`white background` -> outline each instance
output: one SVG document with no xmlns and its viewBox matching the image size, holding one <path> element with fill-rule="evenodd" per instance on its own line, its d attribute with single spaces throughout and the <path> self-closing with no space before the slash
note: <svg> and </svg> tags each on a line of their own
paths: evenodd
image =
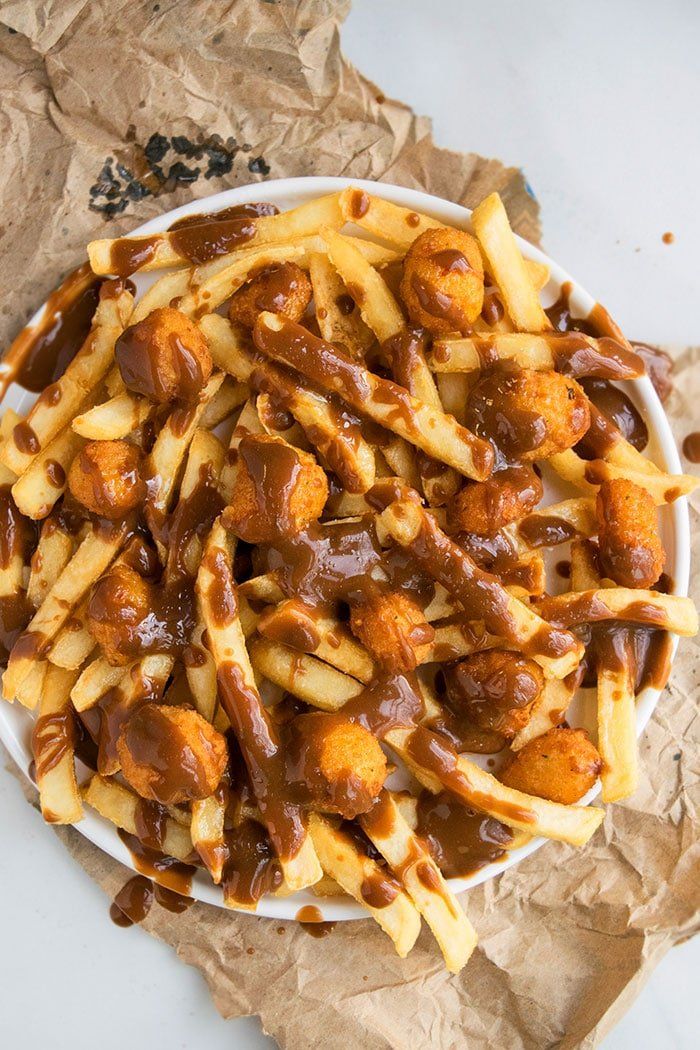
<svg viewBox="0 0 700 1050">
<path fill-rule="evenodd" d="M 698 136 L 700 5 L 694 0 L 529 0 L 488 0 L 356 0 L 342 35 L 347 56 L 388 94 L 433 117 L 437 145 L 494 156 L 523 169 L 542 206 L 545 249 L 605 303 L 631 337 L 682 345 L 700 342 L 698 262 L 700 146 Z M 3 832 L 0 859 L 0 1046 L 9 1050 L 161 1049 L 253 1050 L 273 1044 L 262 1036 L 255 1020 L 225 1022 L 216 1015 L 201 977 L 139 929 L 121 930 L 109 923 L 104 895 L 69 858 L 24 799 L 12 776 L 0 769 L 0 802 Z M 697 1003 L 700 945 L 697 940 L 670 952 L 631 1011 L 605 1043 L 605 1050 L 689 1049 L 699 1043 Z M 661 243 L 665 230 L 676 234 L 673 246 Z"/>
</svg>

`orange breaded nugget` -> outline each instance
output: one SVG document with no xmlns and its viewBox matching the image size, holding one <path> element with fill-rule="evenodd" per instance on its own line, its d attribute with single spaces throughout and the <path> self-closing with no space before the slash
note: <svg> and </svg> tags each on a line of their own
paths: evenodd
<svg viewBox="0 0 700 1050">
<path fill-rule="evenodd" d="M 125 329 L 115 344 L 115 357 L 122 379 L 129 390 L 147 398 L 154 403 L 169 403 L 175 401 L 195 403 L 212 372 L 212 359 L 206 342 L 200 330 L 185 314 L 171 307 L 163 307 L 153 311 L 141 321 Z"/>
<path fill-rule="evenodd" d="M 137 647 L 140 629 L 152 612 L 152 593 L 150 585 L 132 567 L 118 563 L 96 582 L 88 604 L 87 615 L 88 629 L 101 648 L 107 661 L 114 666 L 122 666 L 132 662 Z"/>
<path fill-rule="evenodd" d="M 480 251 L 475 238 L 466 232 L 447 228 L 428 229 L 414 241 L 405 258 L 400 294 L 411 320 L 437 336 L 467 329 L 481 312 L 484 293 L 483 268 Z"/>
<path fill-rule="evenodd" d="M 71 465 L 68 475 L 68 486 L 75 500 L 93 513 L 113 521 L 124 516 L 141 502 L 145 494 L 145 487 L 139 473 L 140 452 L 135 446 L 121 440 L 107 441 L 91 441 L 77 454 Z"/>
<path fill-rule="evenodd" d="M 229 317 L 231 321 L 252 329 L 260 312 L 267 311 L 281 314 L 295 322 L 300 322 L 311 300 L 312 288 L 309 277 L 299 266 L 290 261 L 266 267 L 235 293 L 230 300 Z"/>
<path fill-rule="evenodd" d="M 227 765 L 228 753 L 225 738 L 195 710 L 157 704 L 149 702 L 138 708 L 125 724 L 117 743 L 117 752 L 123 776 L 139 795 L 167 806 L 209 797 L 216 789 Z"/>
<path fill-rule="evenodd" d="M 533 469 L 527 466 L 513 466 L 495 472 L 485 482 L 468 482 L 454 495 L 447 508 L 449 526 L 453 529 L 481 536 L 490 536 L 508 524 L 519 519 L 533 509 L 542 498 L 543 490 L 542 482 Z"/>
<path fill-rule="evenodd" d="M 574 804 L 593 786 L 602 769 L 602 759 L 584 729 L 554 728 L 543 735 L 532 740 L 514 755 L 507 767 L 501 771 L 500 780 L 509 787 L 559 803 Z"/>
<path fill-rule="evenodd" d="M 582 438 L 590 426 L 589 402 L 583 390 L 576 381 L 556 372 L 516 369 L 490 371 L 472 388 L 467 401 L 467 425 L 480 436 L 490 439 L 507 459 L 529 461 L 546 458 L 570 448 Z"/>
<path fill-rule="evenodd" d="M 665 560 L 665 553 L 658 531 L 656 505 L 647 490 L 624 478 L 603 481 L 597 496 L 596 506 L 601 564 L 607 575 L 620 585 L 633 588 L 649 588 L 656 582 L 661 574 Z"/>
<path fill-rule="evenodd" d="M 295 534 L 320 517 L 328 495 L 328 484 L 325 472 L 310 453 L 296 448 L 281 438 L 269 435 L 251 435 L 243 438 L 239 444 L 236 463 L 237 467 L 230 506 L 224 510 L 222 519 L 224 526 L 249 543 L 271 542 L 277 538 Z"/>
<path fill-rule="evenodd" d="M 378 588 L 364 595 L 361 601 L 353 603 L 350 610 L 350 628 L 356 636 L 385 668 L 393 672 L 414 670 L 429 649 L 434 637 L 434 630 L 426 620 L 420 608 L 411 598 L 400 592 L 384 592 Z"/>
<path fill-rule="evenodd" d="M 499 733 L 510 739 L 529 722 L 533 704 L 540 696 L 544 687 L 544 673 L 535 661 L 515 652 L 494 649 L 472 654 L 445 671 L 445 680 L 451 707 L 465 713 L 471 721 L 481 728 Z"/>
<path fill-rule="evenodd" d="M 323 811 L 338 813 L 348 820 L 367 811 L 381 790 L 387 774 L 386 758 L 376 738 L 364 726 L 350 721 L 341 714 L 316 712 L 297 716 L 291 725 L 287 752 L 289 777 L 292 782 L 300 784 L 300 790 L 307 795 L 311 805 Z"/>
</svg>

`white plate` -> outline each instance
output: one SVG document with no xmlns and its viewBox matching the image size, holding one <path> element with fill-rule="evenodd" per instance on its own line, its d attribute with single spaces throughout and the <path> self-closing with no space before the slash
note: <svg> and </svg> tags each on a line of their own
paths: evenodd
<svg viewBox="0 0 700 1050">
<path fill-rule="evenodd" d="M 248 202 L 269 201 L 283 210 L 354 184 L 397 204 L 427 214 L 452 225 L 469 228 L 470 210 L 415 190 L 359 180 L 308 177 L 256 183 L 193 201 L 137 228 L 132 234 L 148 234 L 163 231 L 175 220 L 194 213 L 209 212 Z M 648 424 L 650 439 L 647 454 L 664 470 L 680 474 L 681 466 L 671 429 L 649 378 L 644 378 L 621 384 L 637 405 Z M 672 594 L 687 595 L 689 573 L 689 517 L 685 498 L 661 510 L 662 536 L 667 553 L 666 569 L 673 582 Z M 354 901 L 319 898 L 307 890 L 285 898 L 266 897 L 259 902 L 258 914 L 279 919 L 294 919 L 302 905 L 314 904 L 325 920 L 345 920 L 367 918 L 367 912 Z M 23 772 L 27 773 L 32 757 L 30 743 L 32 716 L 18 705 L 1 704 L 0 709 L 0 737 Z M 542 295 L 546 306 L 557 298 L 562 284 L 567 281 L 572 283 L 571 305 L 574 316 L 586 317 L 596 302 L 560 266 L 523 239 L 519 241 L 523 254 L 548 265 L 552 276 Z M 113 826 L 90 809 L 77 827 L 86 837 L 125 866 L 133 868 L 132 857 Z M 489 880 L 537 850 L 547 840 L 539 837 L 508 854 L 504 860 L 485 867 L 470 878 L 449 880 L 456 893 Z M 648 687 L 637 700 L 637 735 L 641 735 L 659 699 L 660 691 Z M 213 885 L 204 874 L 196 874 L 191 888 L 194 898 L 223 907 L 221 890 Z M 15 384 L 11 385 L 2 404 L 25 414 L 36 397 Z M 553 501 L 575 493 L 552 478 L 546 486 L 545 501 Z M 573 725 L 590 723 L 591 713 L 581 701 L 570 709 Z M 141 275 L 136 280 L 138 294 L 142 293 L 160 274 Z M 596 785 L 582 801 L 588 803 L 600 792 Z M 36 324 L 44 311 L 42 306 L 29 323 Z M 486 756 L 473 756 L 482 765 L 486 765 Z M 674 637 L 672 655 L 676 652 L 677 641 Z"/>
</svg>

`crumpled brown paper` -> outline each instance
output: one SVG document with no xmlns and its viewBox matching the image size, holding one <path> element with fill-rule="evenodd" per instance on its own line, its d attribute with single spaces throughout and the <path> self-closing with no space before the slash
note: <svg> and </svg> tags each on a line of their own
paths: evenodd
<svg viewBox="0 0 700 1050">
<path fill-rule="evenodd" d="M 5 0 L 0 18 L 0 114 L 2 118 L 0 284 L 7 291 L 0 316 L 0 339 L 6 343 L 67 269 L 82 260 L 88 239 L 120 233 L 185 201 L 253 180 L 311 174 L 373 178 L 416 187 L 468 205 L 497 188 L 519 233 L 538 240 L 538 211 L 520 173 L 495 161 L 435 148 L 428 121 L 382 94 L 341 57 L 338 28 L 349 7 L 347 0 L 166 0 L 158 3 L 129 0 Z M 601 830 L 583 851 L 551 843 L 500 878 L 470 892 L 464 903 L 481 939 L 476 954 L 459 977 L 448 976 L 436 946 L 426 931 L 407 960 L 398 960 L 389 941 L 371 921 L 339 924 L 328 939 L 314 940 L 294 924 L 228 913 L 199 903 L 178 917 L 154 906 L 144 926 L 204 973 L 219 1011 L 226 1017 L 255 1013 L 284 1048 L 379 1048 L 594 1047 L 622 1015 L 668 948 L 696 931 L 698 924 L 698 723 L 695 708 L 700 663 L 700 647 L 684 642 L 670 684 L 641 742 L 641 783 L 632 801 L 610 808 Z M 79 863 L 112 895 L 129 874 L 70 827 L 55 831 Z M 681 440 L 700 396 L 700 348 L 682 354 L 669 413 Z M 693 502 L 695 566 L 700 565 L 699 497 Z M 700 579 L 696 570 L 692 592 L 700 599 Z"/>
</svg>

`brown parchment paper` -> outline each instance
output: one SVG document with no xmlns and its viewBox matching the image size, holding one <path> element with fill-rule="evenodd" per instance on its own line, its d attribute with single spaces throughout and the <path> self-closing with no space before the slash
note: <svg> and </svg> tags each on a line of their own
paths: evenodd
<svg viewBox="0 0 700 1050">
<path fill-rule="evenodd" d="M 501 193 L 517 231 L 535 241 L 539 237 L 538 210 L 520 173 L 495 161 L 436 148 L 428 122 L 397 101 L 387 100 L 341 56 L 338 29 L 349 8 L 348 0 L 160 0 L 8 0 L 0 5 L 0 215 L 0 341 L 7 342 L 65 271 L 83 259 L 87 239 L 117 234 L 185 201 L 250 181 L 298 175 L 345 175 L 401 183 L 470 205 L 495 188 Z M 595 1046 L 624 1013 L 666 950 L 698 928 L 698 720 L 696 714 L 700 650 L 693 641 L 683 643 L 669 687 L 641 741 L 641 785 L 632 800 L 609 809 L 603 827 L 583 851 L 551 843 L 511 871 L 468 894 L 464 903 L 479 934 L 479 948 L 461 976 L 448 976 L 435 943 L 425 931 L 408 960 L 398 960 L 389 941 L 371 921 L 339 924 L 328 939 L 315 940 L 293 924 L 232 914 L 199 903 L 177 917 L 154 906 L 144 926 L 202 972 L 224 1017 L 259 1014 L 265 1029 L 287 1048 L 526 1048 Z M 72 829 L 54 829 L 79 864 L 112 896 L 130 874 Z M 700 347 L 681 354 L 669 414 L 681 439 L 700 397 Z M 694 565 L 700 565 L 699 497 L 692 505 Z M 700 598 L 700 580 L 695 572 L 692 592 Z"/>
</svg>

